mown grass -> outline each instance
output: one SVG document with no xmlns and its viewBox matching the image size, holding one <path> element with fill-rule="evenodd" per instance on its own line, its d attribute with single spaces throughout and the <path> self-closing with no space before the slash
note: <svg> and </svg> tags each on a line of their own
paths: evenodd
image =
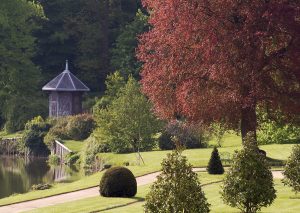
<svg viewBox="0 0 300 213">
<path fill-rule="evenodd" d="M 142 152 L 141 154 L 145 162 L 145 164 L 138 165 L 137 161 L 137 157 L 135 153 L 127 154 L 102 153 L 98 155 L 109 163 L 115 165 L 122 165 L 126 162 L 129 162 L 130 166 L 128 166 L 135 176 L 139 176 L 160 170 L 162 161 L 170 151 L 153 151 L 151 152 Z M 103 173 L 100 172 L 71 183 L 61 183 L 55 184 L 53 188 L 42 191 L 34 191 L 5 198 L 0 199 L 0 205 L 5 205 L 13 203 L 35 199 L 78 190 L 87 188 L 98 185 L 98 184 Z M 182 153 L 186 155 L 190 163 L 195 167 L 206 167 L 211 154 L 212 148 L 207 148 L 203 149 L 196 149 L 186 150 Z M 268 157 L 284 160 L 288 157 L 291 151 L 293 144 L 275 145 L 267 145 L 261 146 L 261 149 L 266 150 Z M 234 151 L 241 148 L 241 141 L 240 137 L 232 134 L 227 134 L 225 137 L 222 148 L 219 148 L 219 152 L 228 152 L 232 154 Z"/>
<path fill-rule="evenodd" d="M 4 131 L 0 131 L 0 138 L 9 138 L 22 137 L 23 132 L 22 131 L 14 133 L 9 134 L 11 133 L 7 133 Z"/>
<path fill-rule="evenodd" d="M 266 208 L 263 208 L 261 212 L 264 213 L 296 213 L 300 212 L 300 195 L 296 196 L 291 190 L 291 189 L 283 185 L 280 180 L 275 180 L 275 187 L 277 191 L 277 197 L 272 205 Z M 232 208 L 223 203 L 219 193 L 221 187 L 221 183 L 217 183 L 209 185 L 202 186 L 205 193 L 209 203 L 212 204 L 210 208 L 212 213 L 237 213 L 241 212 L 238 209 Z M 144 202 L 140 202 L 134 204 L 106 211 L 103 212 L 108 213 L 130 213 L 134 212 L 136 213 L 143 212 L 143 208 Z"/>
<path fill-rule="evenodd" d="M 30 212 L 52 213 L 61 212 L 69 213 L 84 212 L 97 212 L 99 211 L 109 213 L 121 213 L 143 212 L 144 199 L 149 190 L 149 185 L 138 187 L 138 192 L 135 198 L 104 198 L 99 196 L 75 201 L 65 203 L 35 210 Z M 212 183 L 213 184 L 203 185 L 202 188 L 208 200 L 211 205 L 211 212 L 222 213 L 229 212 L 231 213 L 240 212 L 239 210 L 230 207 L 223 203 L 220 195 L 221 185 L 223 183 L 215 183 L 216 181 L 220 181 L 225 176 L 219 175 L 217 176 L 213 175 L 209 175 L 206 173 L 199 173 L 199 178 L 202 184 Z M 294 192 L 292 192 L 290 188 L 283 185 L 279 179 L 275 179 L 275 187 L 277 191 L 277 197 L 273 204 L 269 207 L 262 209 L 262 212 L 286 212 L 295 213 L 300 212 L 300 195 L 296 196 Z"/>
<path fill-rule="evenodd" d="M 129 206 L 140 203 L 143 203 L 144 199 L 146 195 L 149 191 L 149 185 L 148 185 L 138 187 L 138 191 L 137 195 L 133 198 L 105 198 L 100 196 L 89 198 L 79 200 L 65 203 L 38 209 L 29 212 L 33 213 L 38 212 L 44 213 L 51 212 L 70 212 L 74 213 L 79 212 L 90 212 L 105 211 L 105 210 L 109 211 L 113 211 L 123 207 L 124 206 Z M 222 175 L 210 175 L 205 172 L 200 172 L 198 174 L 202 184 L 205 184 L 222 180 L 224 176 Z M 131 212 L 135 212 L 133 209 Z"/>
<path fill-rule="evenodd" d="M 66 140 L 62 141 L 64 145 L 74 152 L 80 152 L 82 149 L 84 145 L 84 142 L 82 141 L 69 140 Z"/>
</svg>

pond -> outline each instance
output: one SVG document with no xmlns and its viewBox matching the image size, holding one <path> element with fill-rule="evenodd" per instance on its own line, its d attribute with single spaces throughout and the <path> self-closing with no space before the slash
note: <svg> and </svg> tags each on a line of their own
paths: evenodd
<svg viewBox="0 0 300 213">
<path fill-rule="evenodd" d="M 74 167 L 69 167 L 64 165 L 56 166 L 48 166 L 46 158 L 28 158 L 26 159 L 18 157 L 4 156 L 0 156 L 0 199 L 11 195 L 17 193 L 24 193 L 30 191 L 32 185 L 42 183 L 65 182 L 71 182 L 80 179 L 84 174 L 78 170 Z"/>
</svg>

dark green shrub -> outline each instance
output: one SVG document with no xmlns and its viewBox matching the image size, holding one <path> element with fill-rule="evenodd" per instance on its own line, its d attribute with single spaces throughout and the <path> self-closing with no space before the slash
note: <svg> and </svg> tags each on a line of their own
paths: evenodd
<svg viewBox="0 0 300 213">
<path fill-rule="evenodd" d="M 145 212 L 148 213 L 152 213 L 156 212 L 165 213 L 175 212 L 177 213 L 181 212 L 192 213 L 199 212 L 204 213 L 209 212 L 209 208 L 210 204 L 208 204 L 207 200 L 204 193 L 201 188 L 201 186 L 196 173 L 192 171 L 192 165 L 188 164 L 186 157 L 181 155 L 177 150 L 172 153 L 167 155 L 167 159 L 164 159 L 162 163 L 162 173 L 158 177 L 156 182 L 151 186 L 151 190 L 146 197 Z"/>
<path fill-rule="evenodd" d="M 51 131 L 51 128 L 49 132 L 48 132 L 44 138 L 44 142 L 46 146 L 47 146 L 49 150 L 51 150 L 54 144 L 55 140 L 61 140 L 61 138 L 53 133 L 53 131 Z"/>
<path fill-rule="evenodd" d="M 102 196 L 107 197 L 134 197 L 137 191 L 137 184 L 136 180 L 134 176 L 130 170 L 124 167 L 114 167 L 109 169 L 104 173 L 104 174 L 100 182 L 100 189 L 99 191 Z"/>
<path fill-rule="evenodd" d="M 160 149 L 165 150 L 170 150 L 175 148 L 175 145 L 171 138 L 175 136 L 180 142 L 182 146 L 183 146 L 188 149 L 207 147 L 207 139 L 205 131 L 199 126 L 197 125 L 189 125 L 183 122 L 176 121 L 174 122 L 170 122 L 166 127 L 159 139 L 159 143 L 158 144 Z"/>
<path fill-rule="evenodd" d="M 77 163 L 80 158 L 80 153 L 71 153 L 73 152 L 69 153 L 65 156 L 64 162 L 69 165 L 73 165 Z"/>
<path fill-rule="evenodd" d="M 60 161 L 60 160 L 59 156 L 55 155 L 50 155 L 48 158 L 48 163 L 51 165 L 59 165 Z"/>
<path fill-rule="evenodd" d="M 258 141 L 259 145 L 272 144 L 289 144 L 300 143 L 300 127 L 292 124 L 287 124 L 284 117 L 282 116 L 280 112 L 276 112 L 275 114 L 272 114 L 272 119 L 270 119 L 267 113 L 261 110 L 258 110 L 258 116 L 259 124 L 257 133 Z"/>
<path fill-rule="evenodd" d="M 285 177 L 283 181 L 285 185 L 292 187 L 295 192 L 298 193 L 300 192 L 300 145 L 295 145 L 293 148 L 291 155 L 289 157 L 283 173 Z"/>
<path fill-rule="evenodd" d="M 68 117 L 68 122 L 66 126 L 66 130 L 68 137 L 74 140 L 82 140 L 87 138 L 88 137 L 89 137 L 95 126 L 95 124 L 94 120 L 92 116 L 88 114 L 83 114 L 81 115 L 77 115 Z"/>
<path fill-rule="evenodd" d="M 50 125 L 46 122 L 39 116 L 26 123 L 24 132 L 21 141 L 24 146 L 28 148 L 29 148 L 30 154 L 37 156 L 47 156 L 50 152 L 44 142 L 44 138 L 50 128 Z"/>
<path fill-rule="evenodd" d="M 48 183 L 44 184 L 37 184 L 32 186 L 31 189 L 34 190 L 44 190 L 49 189 L 53 186 L 50 184 L 46 184 Z"/>
<path fill-rule="evenodd" d="M 106 169 L 108 169 L 112 167 L 112 165 L 110 164 L 104 164 L 103 168 Z"/>
<path fill-rule="evenodd" d="M 40 115 L 45 116 L 46 114 L 46 103 L 42 100 L 44 99 L 36 98 L 35 99 L 28 97 L 27 98 L 21 97 L 14 97 L 8 102 L 6 104 L 3 109 L 3 116 L 6 123 L 5 124 L 5 128 L 6 132 L 11 133 L 13 133 L 20 130 L 23 130 L 27 121 L 33 119 L 35 116 Z"/>
<path fill-rule="evenodd" d="M 52 126 L 49 132 L 49 134 L 50 134 L 64 140 L 65 139 L 71 139 L 68 136 L 67 132 L 67 128 L 66 128 L 68 124 L 69 118 L 67 115 L 66 117 L 62 117 L 49 119 L 48 123 Z"/>
<path fill-rule="evenodd" d="M 89 169 L 93 169 L 95 162 L 96 157 L 98 153 L 104 152 L 108 152 L 110 150 L 107 142 L 106 144 L 105 141 L 99 140 L 92 135 L 85 141 L 85 145 L 82 154 L 82 166 L 85 168 Z M 103 142 L 105 143 L 102 143 Z"/>
<path fill-rule="evenodd" d="M 172 135 L 165 131 L 164 131 L 159 138 L 158 144 L 160 149 L 163 150 L 172 150 L 176 148 L 175 144 L 172 140 L 172 138 L 171 140 Z"/>
<path fill-rule="evenodd" d="M 213 150 L 214 151 L 212 151 L 210 160 L 208 164 L 207 170 L 209 174 L 222 174 L 224 173 L 224 169 L 219 155 L 218 150 L 215 146 Z"/>
<path fill-rule="evenodd" d="M 245 141 L 244 148 L 240 151 L 235 154 L 232 165 L 225 177 L 223 185 L 221 194 L 224 202 L 231 206 L 239 209 L 243 212 L 250 213 L 254 213 L 258 211 L 263 207 L 270 206 L 276 197 L 276 191 L 274 188 L 273 177 L 268 164 L 267 160 L 265 156 L 259 153 L 254 137 L 249 134 Z"/>
</svg>

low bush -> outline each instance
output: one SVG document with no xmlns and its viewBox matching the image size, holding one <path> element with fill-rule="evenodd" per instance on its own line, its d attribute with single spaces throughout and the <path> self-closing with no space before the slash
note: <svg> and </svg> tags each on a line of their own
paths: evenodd
<svg viewBox="0 0 300 213">
<path fill-rule="evenodd" d="M 44 138 L 44 142 L 46 146 L 47 146 L 49 150 L 51 150 L 54 144 L 55 140 L 60 140 L 60 138 L 51 131 L 51 128 L 50 130 L 46 135 Z"/>
<path fill-rule="evenodd" d="M 48 158 L 48 163 L 51 165 L 59 165 L 60 161 L 60 158 L 56 155 L 50 155 Z"/>
<path fill-rule="evenodd" d="M 69 116 L 65 117 L 53 118 L 49 119 L 48 123 L 52 126 L 49 132 L 49 134 L 53 135 L 59 138 L 64 140 L 65 139 L 71 139 L 68 136 L 67 131 L 67 127 L 69 120 Z"/>
<path fill-rule="evenodd" d="M 274 186 L 272 173 L 268 164 L 266 157 L 259 152 L 253 135 L 249 135 L 245 141 L 243 149 L 235 154 L 232 165 L 225 177 L 221 193 L 224 202 L 232 207 L 238 208 L 243 212 L 250 213 L 254 213 L 258 211 L 263 207 L 266 207 L 272 204 L 272 203 L 276 197 Z"/>
<path fill-rule="evenodd" d="M 50 125 L 46 122 L 44 121 L 42 117 L 39 116 L 26 123 L 24 132 L 21 141 L 24 146 L 25 147 L 29 148 L 30 154 L 37 156 L 47 156 L 50 152 L 44 142 L 44 138 L 50 128 Z"/>
<path fill-rule="evenodd" d="M 159 143 L 158 144 L 160 149 L 165 150 L 171 150 L 175 148 L 175 145 L 171 138 L 175 136 L 181 144 L 181 145 L 188 149 L 198 148 L 202 148 L 207 146 L 208 138 L 205 132 L 200 126 L 196 125 L 189 125 L 186 123 L 178 121 L 173 121 L 168 124 L 165 129 L 162 133 L 159 139 Z"/>
<path fill-rule="evenodd" d="M 45 184 L 37 184 L 32 186 L 31 189 L 34 190 L 44 190 L 49 189 L 53 186 L 52 185 L 47 183 Z"/>
<path fill-rule="evenodd" d="M 66 126 L 66 130 L 68 137 L 74 140 L 82 140 L 87 138 L 88 137 L 89 137 L 95 126 L 95 124 L 94 120 L 92 116 L 88 114 L 80 114 L 82 115 L 77 115 L 68 117 L 68 122 Z"/>
<path fill-rule="evenodd" d="M 284 117 L 278 112 L 273 115 L 274 118 L 270 119 L 267 115 L 269 114 L 259 111 L 258 112 L 259 125 L 257 133 L 258 141 L 259 145 L 272 144 L 289 144 L 300 143 L 300 127 L 292 124 L 287 124 Z"/>
<path fill-rule="evenodd" d="M 175 144 L 172 140 L 172 135 L 167 132 L 168 131 L 163 131 L 160 137 L 159 136 L 158 145 L 161 150 L 172 150 L 176 148 Z"/>
<path fill-rule="evenodd" d="M 215 146 L 213 150 L 214 151 L 212 151 L 210 160 L 208 164 L 207 170 L 209 174 L 223 174 L 224 172 L 224 170 L 219 154 L 218 150 Z"/>
<path fill-rule="evenodd" d="M 186 157 L 181 155 L 181 152 L 175 151 L 172 153 L 167 155 L 167 159 L 164 159 L 162 163 L 162 173 L 158 177 L 156 182 L 152 185 L 149 193 L 146 197 L 145 210 L 146 213 L 161 212 L 159 213 L 181 212 L 185 212 L 190 213 L 199 212 L 204 213 L 209 212 L 209 204 L 202 189 L 196 173 L 192 171 L 192 165 L 188 164 Z"/>
<path fill-rule="evenodd" d="M 283 181 L 285 185 L 291 186 L 293 190 L 297 193 L 299 193 L 300 191 L 300 145 L 295 145 L 293 148 L 291 155 L 289 157 L 283 173 L 285 177 Z"/>
<path fill-rule="evenodd" d="M 102 143 L 102 141 L 94 137 L 94 135 L 91 135 L 86 141 L 83 149 L 82 156 L 82 166 L 87 169 L 93 169 L 95 162 L 96 156 L 98 153 L 105 152 L 109 151 L 109 147 L 107 143 Z"/>
<path fill-rule="evenodd" d="M 69 153 L 65 156 L 64 163 L 69 165 L 73 165 L 77 163 L 80 158 L 80 153 L 71 153 L 73 152 Z"/>
<path fill-rule="evenodd" d="M 100 189 L 99 191 L 102 196 L 107 197 L 134 197 L 137 191 L 137 184 L 136 180 L 134 176 L 130 170 L 124 167 L 114 167 L 109 169 L 104 173 L 104 174 L 100 182 Z"/>
</svg>

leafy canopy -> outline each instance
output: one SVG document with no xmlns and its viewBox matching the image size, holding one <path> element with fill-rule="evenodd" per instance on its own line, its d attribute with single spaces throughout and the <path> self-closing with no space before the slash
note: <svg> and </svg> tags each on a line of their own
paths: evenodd
<svg viewBox="0 0 300 213">
<path fill-rule="evenodd" d="M 35 46 L 36 38 L 32 35 L 39 27 L 36 20 L 43 18 L 43 11 L 40 5 L 31 1 L 21 0 L 2 0 L 0 10 L 0 54 L 1 58 L 0 69 L 0 101 L 1 99 L 0 109 L 1 117 L 3 117 L 6 122 L 6 129 L 11 132 L 24 128 L 24 123 L 35 115 L 34 109 L 37 109 L 36 98 L 35 94 L 38 89 L 38 83 L 40 76 L 38 68 L 33 64 L 32 59 L 35 53 Z"/>
<path fill-rule="evenodd" d="M 162 118 L 173 118 L 179 115 L 186 117 L 190 120 L 201 121 L 207 124 L 224 121 L 228 127 L 236 127 L 241 124 L 242 137 L 245 138 L 248 132 L 255 132 L 257 124 L 255 111 L 257 105 L 266 106 L 270 109 L 281 109 L 286 116 L 299 116 L 300 104 L 300 61 L 298 56 L 300 52 L 300 28 L 299 5 L 298 1 L 282 0 L 258 0 L 248 1 L 232 0 L 226 1 L 222 0 L 206 1 L 192 0 L 188 1 L 176 0 L 171 1 L 159 0 L 144 0 L 143 3 L 150 12 L 149 23 L 152 27 L 150 31 L 146 33 L 141 37 L 138 49 L 138 58 L 143 62 L 142 75 L 142 81 L 143 89 L 154 104 L 156 110 Z"/>
<path fill-rule="evenodd" d="M 161 125 L 159 120 L 151 113 L 151 105 L 145 96 L 140 91 L 140 87 L 137 81 L 130 77 L 125 85 L 119 92 L 117 98 L 112 101 L 110 105 L 106 108 L 99 109 L 96 113 L 96 120 L 98 124 L 98 127 L 94 133 L 94 136 L 100 141 L 108 143 L 112 152 L 133 152 L 141 150 L 151 150 L 154 145 L 153 135 L 159 131 Z"/>
</svg>

